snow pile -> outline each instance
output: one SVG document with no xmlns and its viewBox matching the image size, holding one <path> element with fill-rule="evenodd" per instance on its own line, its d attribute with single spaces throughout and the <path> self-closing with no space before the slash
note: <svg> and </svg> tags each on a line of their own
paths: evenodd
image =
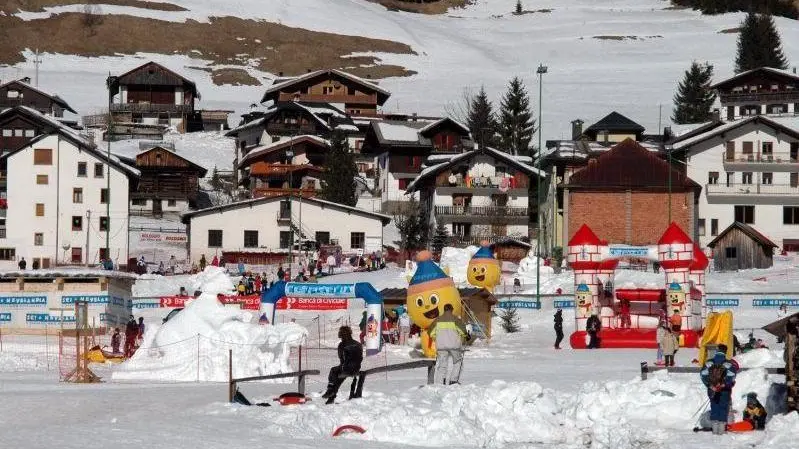
<svg viewBox="0 0 799 449">
<path fill-rule="evenodd" d="M 2 350 L 4 351 L 0 351 L 0 372 L 19 372 L 42 371 L 48 371 L 58 366 L 57 354 L 40 354 L 30 353 L 12 352 L 7 349 Z"/>
<path fill-rule="evenodd" d="M 293 323 L 262 326 L 257 324 L 257 315 L 247 311 L 223 306 L 216 298 L 217 293 L 228 293 L 231 289 L 230 279 L 221 268 L 209 267 L 202 273 L 194 277 L 192 287 L 204 292 L 199 298 L 189 301 L 185 309 L 161 326 L 148 326 L 142 346 L 131 359 L 120 365 L 113 375 L 113 379 L 124 379 L 172 381 L 226 381 L 228 377 L 228 350 L 233 350 L 233 377 L 264 375 L 292 371 L 289 362 L 290 350 L 303 342 L 308 334 L 305 328 Z"/>
<path fill-rule="evenodd" d="M 172 295 L 176 295 L 180 292 L 180 288 L 184 287 L 190 296 L 197 290 L 204 292 L 229 294 L 235 292 L 233 281 L 222 267 L 207 266 L 205 270 L 194 275 L 183 275 L 166 277 L 155 274 L 140 275 L 133 287 L 133 297 L 154 297 Z"/>
<path fill-rule="evenodd" d="M 466 277 L 468 263 L 479 248 L 476 246 L 469 246 L 465 248 L 447 247 L 442 249 L 439 266 L 446 271 L 456 284 L 462 284 L 467 282 L 467 275 Z"/>
<path fill-rule="evenodd" d="M 545 275 L 548 276 L 554 274 L 554 269 L 550 266 L 544 265 L 544 259 L 536 257 L 535 253 L 531 250 L 526 257 L 521 260 L 517 271 L 517 276 L 523 278 L 535 278 L 537 274 L 537 267 L 539 263 L 541 265 L 540 270 L 541 275 Z"/>
</svg>

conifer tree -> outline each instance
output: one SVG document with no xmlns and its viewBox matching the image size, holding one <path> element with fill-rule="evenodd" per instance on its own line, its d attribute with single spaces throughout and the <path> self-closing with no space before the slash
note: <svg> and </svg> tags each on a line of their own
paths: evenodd
<svg viewBox="0 0 799 449">
<path fill-rule="evenodd" d="M 426 218 L 421 206 L 415 199 L 410 199 L 394 216 L 394 224 L 400 236 L 400 240 L 393 243 L 399 245 L 401 253 L 409 256 L 411 251 L 425 248 L 428 241 L 428 226 Z"/>
<path fill-rule="evenodd" d="M 495 144 L 494 137 L 497 127 L 496 119 L 493 110 L 493 105 L 488 99 L 484 87 L 481 87 L 479 94 L 472 98 L 469 108 L 467 120 L 467 125 L 475 142 L 479 145 L 491 146 Z"/>
<path fill-rule="evenodd" d="M 325 164 L 325 169 L 321 176 L 321 187 L 320 198 L 329 201 L 350 206 L 355 206 L 357 199 L 356 189 L 354 180 L 358 173 L 353 154 L 349 150 L 345 135 L 339 131 L 334 131 L 331 137 L 330 147 Z"/>
<path fill-rule="evenodd" d="M 431 245 L 432 249 L 435 254 L 440 254 L 443 249 L 446 245 L 449 237 L 449 233 L 446 225 L 443 221 L 439 221 L 436 226 L 434 235 L 431 241 Z"/>
<path fill-rule="evenodd" d="M 505 332 L 510 333 L 515 333 L 520 331 L 519 320 L 518 312 L 516 308 L 512 307 L 508 308 L 503 308 L 501 312 L 500 311 L 501 326 Z"/>
<path fill-rule="evenodd" d="M 530 141 L 534 131 L 534 122 L 530 108 L 530 102 L 528 94 L 522 82 L 518 77 L 514 77 L 510 82 L 507 90 L 501 102 L 499 123 L 500 145 L 500 150 L 516 155 L 528 155 Z"/>
<path fill-rule="evenodd" d="M 783 53 L 780 36 L 772 17 L 768 15 L 750 12 L 742 22 L 737 45 L 737 54 L 735 64 L 735 72 L 739 73 L 762 67 L 769 67 L 779 69 L 786 69 L 789 65 Z"/>
<path fill-rule="evenodd" d="M 523 13 L 523 6 L 521 2 L 521 0 L 517 0 L 516 6 L 515 9 L 515 14 L 520 15 Z"/>
<path fill-rule="evenodd" d="M 711 108 L 716 98 L 716 93 L 710 88 L 713 74 L 713 66 L 708 63 L 702 64 L 694 61 L 689 70 L 685 71 L 683 80 L 679 83 L 677 91 L 674 97 L 674 109 L 672 119 L 676 124 L 703 123 L 711 119 Z"/>
</svg>

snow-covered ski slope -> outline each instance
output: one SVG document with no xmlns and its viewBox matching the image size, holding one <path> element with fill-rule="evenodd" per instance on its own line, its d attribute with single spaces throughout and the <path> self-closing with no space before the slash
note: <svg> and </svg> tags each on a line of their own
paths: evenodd
<svg viewBox="0 0 799 449">
<path fill-rule="evenodd" d="M 641 123 L 652 133 L 659 123 L 668 124 L 675 86 L 692 60 L 707 61 L 715 65 L 717 80 L 732 74 L 737 33 L 720 33 L 738 26 L 743 14 L 704 16 L 692 10 L 671 10 L 665 0 L 523 0 L 525 10 L 552 10 L 513 16 L 515 0 L 477 0 L 474 5 L 433 16 L 388 11 L 380 5 L 362 0 L 172 0 L 190 11 L 168 12 L 103 5 L 103 13 L 136 15 L 174 21 L 205 20 L 211 16 L 233 16 L 258 19 L 312 30 L 387 39 L 409 44 L 415 55 L 379 55 L 386 64 L 397 64 L 419 73 L 415 77 L 384 79 L 381 84 L 393 93 L 384 110 L 444 114 L 462 97 L 463 89 L 477 90 L 482 84 L 497 101 L 510 76 L 521 76 L 534 94 L 533 104 L 537 103 L 536 68 L 541 62 L 549 67 L 543 86 L 544 138 L 570 138 L 570 121 L 580 117 L 590 124 L 614 109 Z M 202 108 L 231 108 L 240 112 L 259 100 L 265 87 L 213 86 L 208 73 L 186 66 L 202 66 L 206 63 L 183 56 L 145 55 L 99 58 L 45 55 L 40 74 L 41 88 L 58 92 L 83 113 L 96 111 L 105 104 L 104 78 L 110 73 L 119 73 L 153 58 L 197 81 L 203 97 Z M 788 60 L 799 62 L 799 22 L 776 17 Z M 3 78 L 16 75 L 18 71 L 33 75 L 31 62 L 0 70 Z M 80 5 L 53 8 L 44 13 L 18 13 L 23 18 L 41 17 L 54 12 L 82 10 Z M 269 82 L 274 75 L 249 68 L 250 73 Z"/>
</svg>

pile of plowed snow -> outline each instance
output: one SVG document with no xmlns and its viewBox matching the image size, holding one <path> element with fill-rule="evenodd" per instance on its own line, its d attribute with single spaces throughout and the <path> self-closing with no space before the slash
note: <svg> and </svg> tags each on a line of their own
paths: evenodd
<svg viewBox="0 0 799 449">
<path fill-rule="evenodd" d="M 243 377 L 272 374 L 291 371 L 289 360 L 291 348 L 301 345 L 307 335 L 306 329 L 294 323 L 271 325 L 259 325 L 257 313 L 224 306 L 215 298 L 218 293 L 229 293 L 232 285 L 228 276 L 219 267 L 208 267 L 199 278 L 198 289 L 204 293 L 196 299 L 189 301 L 184 309 L 161 326 L 151 325 L 146 328 L 143 343 L 131 359 L 120 365 L 112 374 L 112 379 L 172 381 L 228 381 L 228 350 L 233 349 L 233 377 Z"/>
</svg>

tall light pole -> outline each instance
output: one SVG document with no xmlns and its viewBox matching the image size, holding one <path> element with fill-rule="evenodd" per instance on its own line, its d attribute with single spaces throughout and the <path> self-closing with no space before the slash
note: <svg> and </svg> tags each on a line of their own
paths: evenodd
<svg viewBox="0 0 799 449">
<path fill-rule="evenodd" d="M 111 260 L 110 237 L 110 227 L 111 229 L 110 216 L 111 186 L 111 140 L 113 131 L 112 127 L 113 117 L 111 109 L 113 100 L 111 86 L 111 76 L 109 71 L 108 83 L 107 81 L 108 91 L 108 99 L 107 136 L 107 161 L 106 166 L 107 170 L 106 205 L 106 258 Z M 88 247 L 87 249 L 87 259 L 88 257 Z"/>
<path fill-rule="evenodd" d="M 288 167 L 290 179 L 289 182 L 289 205 L 290 237 L 290 255 L 289 270 L 290 272 L 294 262 L 294 230 L 292 206 L 293 192 L 293 167 Z M 293 141 L 290 149 L 285 153 L 288 160 L 289 165 L 293 165 L 293 159 L 294 155 L 293 148 Z"/>
<path fill-rule="evenodd" d="M 537 184 L 537 202 L 536 206 L 537 224 L 537 247 L 536 251 L 537 255 L 536 272 L 536 299 L 540 304 L 540 279 L 541 239 L 542 223 L 540 210 L 541 200 L 541 178 L 540 174 L 542 154 L 542 88 L 543 74 L 547 73 L 547 67 L 540 63 L 536 72 L 539 79 L 539 114 L 538 123 L 539 127 L 538 132 L 538 148 L 536 160 L 536 166 L 538 170 L 536 174 Z"/>
</svg>

